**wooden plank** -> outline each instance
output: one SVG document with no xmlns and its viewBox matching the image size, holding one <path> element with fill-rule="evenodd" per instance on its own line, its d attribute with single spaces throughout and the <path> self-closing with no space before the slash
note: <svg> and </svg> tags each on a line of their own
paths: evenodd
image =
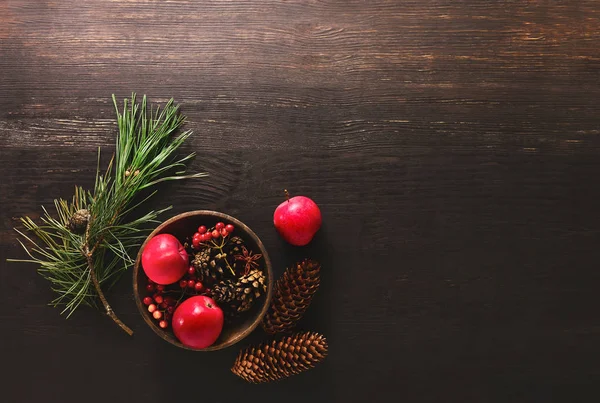
<svg viewBox="0 0 600 403">
<path fill-rule="evenodd" d="M 162 104 L 173 96 L 189 119 L 185 127 L 195 132 L 182 151 L 198 153 L 189 170 L 209 172 L 209 178 L 165 185 L 148 207 L 175 206 L 166 216 L 203 207 L 234 214 L 257 232 L 269 250 L 277 274 L 300 257 L 312 257 L 323 261 L 323 285 L 300 328 L 323 332 L 330 340 L 331 354 L 316 370 L 264 388 L 247 386 L 228 372 L 238 349 L 194 356 L 170 347 L 147 329 L 132 300 L 131 280 L 126 276 L 108 295 L 116 312 L 137 334 L 129 340 L 103 316 L 85 308 L 66 321 L 45 304 L 53 297 L 48 284 L 28 265 L 0 264 L 1 352 L 11 371 L 1 384 L 9 402 L 32 402 L 59 396 L 62 402 L 147 401 L 344 401 L 381 400 L 383 395 L 406 401 L 527 402 L 597 401 L 595 381 L 600 376 L 597 303 L 600 214 L 597 207 L 600 141 L 600 9 L 597 1 L 524 1 L 270 0 L 80 1 L 74 2 L 9 0 L 0 2 L 0 235 L 0 260 L 23 256 L 12 232 L 20 215 L 36 216 L 57 197 L 70 197 L 74 184 L 92 186 L 99 146 L 105 164 L 112 154 L 116 130 L 111 93 L 122 99 L 134 91 Z M 324 227 L 307 249 L 286 246 L 272 227 L 272 214 L 285 189 L 314 198 L 324 211 Z M 239 346 L 269 339 L 259 330 Z"/>
</svg>

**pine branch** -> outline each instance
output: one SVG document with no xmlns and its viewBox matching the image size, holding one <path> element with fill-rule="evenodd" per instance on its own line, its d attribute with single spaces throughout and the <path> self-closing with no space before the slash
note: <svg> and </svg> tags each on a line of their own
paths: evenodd
<svg viewBox="0 0 600 403">
<path fill-rule="evenodd" d="M 14 229 L 23 238 L 18 240 L 30 259 L 9 259 L 9 261 L 36 263 L 39 267 L 38 272 L 52 284 L 52 289 L 59 295 L 50 303 L 55 306 L 64 306 L 62 313 L 68 317 L 81 305 L 96 306 L 99 299 L 106 314 L 129 334 L 134 334 L 114 313 L 104 294 L 134 262 L 130 254 L 146 238 L 148 225 L 157 223 L 157 216 L 171 207 L 149 212 L 135 219 L 129 218 L 142 204 L 157 192 L 152 192 L 140 202 L 134 203 L 138 196 L 157 184 L 166 181 L 207 176 L 203 173 L 185 175 L 185 163 L 194 157 L 194 153 L 178 159 L 174 157 L 176 149 L 193 133 L 186 130 L 178 135 L 174 134 L 185 121 L 172 99 L 161 109 L 148 108 L 146 97 L 138 104 L 133 93 L 130 103 L 126 98 L 121 113 L 113 95 L 119 130 L 116 143 L 116 151 L 103 175 L 100 169 L 100 150 L 98 154 L 98 166 L 93 193 L 77 186 L 71 202 L 60 199 L 54 201 L 57 218 L 52 217 L 44 207 L 40 225 L 27 216 L 20 219 L 25 229 L 36 237 L 37 242 L 20 230 Z M 83 231 L 76 232 L 73 219 L 78 215 L 86 218 Z"/>
</svg>

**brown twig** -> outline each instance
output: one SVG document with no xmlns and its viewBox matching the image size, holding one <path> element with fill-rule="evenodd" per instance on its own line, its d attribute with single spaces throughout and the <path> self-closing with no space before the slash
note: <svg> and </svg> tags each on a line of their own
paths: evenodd
<svg viewBox="0 0 600 403">
<path fill-rule="evenodd" d="M 90 272 L 90 276 L 91 278 L 97 293 L 105 309 L 107 315 L 126 332 L 129 336 L 133 336 L 133 331 L 119 319 L 108 302 L 102 290 L 96 275 L 93 260 L 93 252 L 95 251 L 99 241 L 94 246 L 91 251 L 89 247 L 89 229 L 92 218 L 89 216 L 85 234 L 85 239 L 82 252 L 86 258 Z"/>
</svg>

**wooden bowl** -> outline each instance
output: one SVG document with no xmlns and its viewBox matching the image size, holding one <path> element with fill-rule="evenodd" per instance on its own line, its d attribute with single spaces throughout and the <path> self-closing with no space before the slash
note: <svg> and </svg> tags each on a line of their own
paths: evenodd
<svg viewBox="0 0 600 403">
<path fill-rule="evenodd" d="M 247 226 L 236 218 L 220 212 L 205 210 L 198 210 L 180 214 L 169 219 L 158 226 L 145 240 L 138 253 L 133 272 L 133 286 L 136 303 L 139 310 L 145 321 L 155 333 L 165 340 L 174 345 L 185 349 L 197 351 L 211 351 L 223 349 L 237 343 L 251 333 L 260 323 L 268 308 L 271 300 L 273 276 L 271 263 L 267 252 L 263 244 L 256 234 Z M 141 255 L 148 241 L 157 234 L 164 233 L 172 234 L 182 242 L 193 234 L 200 225 L 204 225 L 210 228 L 220 221 L 233 224 L 235 228 L 234 234 L 243 238 L 249 250 L 263 255 L 267 289 L 266 295 L 256 302 L 250 310 L 243 313 L 231 323 L 225 323 L 222 333 L 214 344 L 204 349 L 196 349 L 184 345 L 175 337 L 170 328 L 162 329 L 158 326 L 158 322 L 152 318 L 143 302 L 147 280 L 141 264 Z"/>
</svg>

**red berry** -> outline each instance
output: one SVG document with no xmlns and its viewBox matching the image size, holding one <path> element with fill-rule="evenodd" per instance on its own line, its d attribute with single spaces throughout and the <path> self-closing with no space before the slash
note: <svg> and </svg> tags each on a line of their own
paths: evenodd
<svg viewBox="0 0 600 403">
<path fill-rule="evenodd" d="M 150 304 L 148 307 L 148 311 L 151 313 L 155 312 L 157 308 L 158 307 L 154 304 Z"/>
<path fill-rule="evenodd" d="M 231 224 L 227 224 L 225 228 L 226 229 L 228 233 L 232 233 L 234 230 L 234 226 Z"/>
<path fill-rule="evenodd" d="M 219 237 L 220 234 L 218 230 L 214 229 L 216 230 L 213 230 L 211 235 L 213 239 L 214 237 L 215 239 Z"/>
<path fill-rule="evenodd" d="M 159 322 L 159 326 L 164 329 L 168 327 L 168 323 L 164 320 L 162 320 Z"/>
<path fill-rule="evenodd" d="M 198 238 L 202 235 L 201 234 L 200 232 L 196 232 L 195 234 L 194 232 L 193 238 Z"/>
<path fill-rule="evenodd" d="M 226 229 L 222 229 L 221 231 L 221 235 L 224 237 L 226 237 L 228 235 L 228 231 Z"/>
<path fill-rule="evenodd" d="M 152 298 L 150 297 L 146 297 L 143 299 L 143 303 L 146 305 L 150 305 L 152 302 Z"/>
<path fill-rule="evenodd" d="M 154 284 L 147 284 L 146 289 L 149 293 L 150 292 L 154 291 L 155 287 Z"/>
<path fill-rule="evenodd" d="M 165 287 L 164 285 L 156 285 L 156 290 L 160 292 L 164 291 Z"/>
<path fill-rule="evenodd" d="M 169 306 L 164 302 L 163 301 L 160 305 L 160 308 L 165 309 Z"/>
<path fill-rule="evenodd" d="M 199 282 L 196 282 L 194 287 L 196 291 L 200 292 L 204 288 L 202 283 L 198 281 Z"/>
<path fill-rule="evenodd" d="M 190 275 L 194 275 L 195 273 L 195 268 L 194 266 L 190 266 L 188 269 L 188 274 Z"/>
<path fill-rule="evenodd" d="M 167 312 L 170 314 L 172 314 L 174 312 L 175 308 L 176 307 L 170 306 L 167 308 Z"/>
<path fill-rule="evenodd" d="M 162 296 L 160 295 L 158 295 L 154 297 L 154 301 L 158 304 L 161 304 L 164 300 Z"/>
<path fill-rule="evenodd" d="M 206 226 L 202 225 L 203 226 L 198 227 L 198 233 L 200 234 L 204 234 L 207 230 Z"/>
<path fill-rule="evenodd" d="M 161 312 L 157 310 L 153 312 L 153 317 L 157 320 L 162 318 L 162 312 Z"/>
<path fill-rule="evenodd" d="M 195 286 L 195 281 L 193 280 L 188 280 L 187 285 L 188 288 L 194 288 Z"/>
<path fill-rule="evenodd" d="M 195 238 L 192 240 L 192 244 L 193 248 L 198 248 L 200 243 L 201 242 L 199 238 Z"/>
<path fill-rule="evenodd" d="M 181 288 L 186 288 L 187 286 L 187 281 L 185 280 L 181 280 L 179 284 Z"/>
<path fill-rule="evenodd" d="M 212 233 L 210 232 L 208 232 L 204 234 L 206 241 L 210 240 L 212 237 Z"/>
<path fill-rule="evenodd" d="M 215 229 L 220 230 L 224 228 L 225 226 L 223 222 L 219 222 L 215 225 Z"/>
</svg>

